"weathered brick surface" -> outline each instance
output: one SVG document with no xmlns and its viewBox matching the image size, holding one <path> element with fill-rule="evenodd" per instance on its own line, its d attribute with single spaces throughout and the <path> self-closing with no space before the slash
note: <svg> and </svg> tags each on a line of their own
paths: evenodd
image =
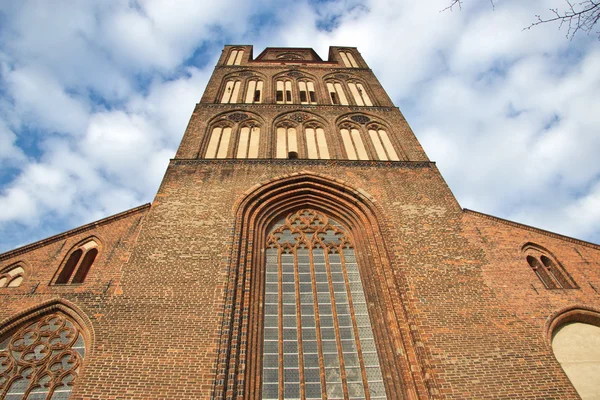
<svg viewBox="0 0 600 400">
<path fill-rule="evenodd" d="M 254 398 L 260 385 L 260 247 L 269 219 L 292 208 L 313 207 L 349 223 L 355 242 L 382 368 L 390 398 L 501 398 L 574 399 L 578 397 L 551 351 L 549 325 L 557 314 L 573 307 L 600 309 L 600 250 L 598 246 L 461 209 L 433 163 L 429 161 L 400 112 L 391 103 L 370 70 L 362 68 L 351 70 L 369 84 L 380 106 L 374 107 L 274 105 L 271 88 L 266 90 L 266 105 L 214 104 L 225 74 L 254 66 L 247 58 L 239 68 L 222 66 L 230 48 L 226 47 L 204 96 L 192 116 L 176 158 L 172 160 L 151 208 L 146 206 L 0 256 L 0 269 L 19 261 L 26 265 L 26 280 L 20 288 L 0 288 L 0 320 L 6 323 L 22 312 L 52 299 L 63 299 L 83 313 L 90 321 L 87 357 L 72 399 L 176 399 L 207 398 L 235 379 L 219 382 L 228 367 L 218 371 L 218 350 L 224 351 L 221 360 L 246 361 L 247 372 L 236 377 L 247 398 Z M 202 160 L 209 124 L 216 115 L 236 110 L 255 115 L 263 124 L 259 160 Z M 291 111 L 317 114 L 325 122 L 332 160 L 273 160 L 273 123 L 281 114 Z M 357 112 L 385 122 L 405 161 L 397 162 L 345 161 L 335 122 L 341 116 Z M 101 241 L 101 252 L 84 285 L 49 286 L 71 246 L 92 235 Z M 528 242 L 544 247 L 560 262 L 580 288 L 547 290 L 527 264 L 522 248 Z M 334 50 L 330 62 L 294 66 L 294 70 L 308 69 L 318 79 L 341 68 Z M 259 70 L 270 78 L 291 67 L 271 60 Z M 239 349 L 224 340 L 244 340 Z M 238 287 L 235 273 L 248 274 L 238 280 L 248 287 Z M 239 332 L 227 326 L 241 326 Z"/>
</svg>

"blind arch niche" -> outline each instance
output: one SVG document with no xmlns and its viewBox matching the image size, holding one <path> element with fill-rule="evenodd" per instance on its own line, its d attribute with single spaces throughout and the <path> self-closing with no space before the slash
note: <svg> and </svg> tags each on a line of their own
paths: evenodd
<svg viewBox="0 0 600 400">
<path fill-rule="evenodd" d="M 311 209 L 343 225 L 350 232 L 356 246 L 355 252 L 372 325 L 373 335 L 385 388 L 385 396 L 396 399 L 415 398 L 426 398 L 437 385 L 427 372 L 430 364 L 425 353 L 416 351 L 416 344 L 422 340 L 417 330 L 409 329 L 410 321 L 399 295 L 398 285 L 405 287 L 406 283 L 401 276 L 393 273 L 389 254 L 385 247 L 379 223 L 382 212 L 366 193 L 326 176 L 303 172 L 296 174 L 272 179 L 247 191 L 235 205 L 235 220 L 225 286 L 222 323 L 218 348 L 212 398 L 260 399 L 262 395 L 263 371 L 263 325 L 265 320 L 266 256 L 267 238 L 275 224 L 290 214 L 303 209 Z"/>
</svg>

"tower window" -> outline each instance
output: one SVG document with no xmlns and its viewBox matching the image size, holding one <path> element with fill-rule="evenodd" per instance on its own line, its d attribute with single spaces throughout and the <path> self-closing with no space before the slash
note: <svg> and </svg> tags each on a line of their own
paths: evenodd
<svg viewBox="0 0 600 400">
<path fill-rule="evenodd" d="M 392 144 L 386 131 L 382 129 L 377 129 L 376 127 L 372 127 L 368 132 L 376 152 L 379 160 L 385 161 L 389 160 L 394 161 L 399 161 L 398 156 Z"/>
<path fill-rule="evenodd" d="M 342 61 L 346 67 L 351 68 L 359 68 L 359 66 L 356 61 L 353 55 L 350 51 L 340 51 L 339 54 Z"/>
<path fill-rule="evenodd" d="M 280 103 L 283 102 L 283 90 L 277 90 L 276 93 L 276 101 Z"/>
<path fill-rule="evenodd" d="M 241 81 L 227 80 L 221 99 L 221 103 L 237 103 L 241 85 Z"/>
<path fill-rule="evenodd" d="M 98 254 L 98 244 L 93 240 L 91 240 L 80 246 L 70 254 L 64 266 L 56 279 L 55 284 L 83 283 L 89 272 Z"/>
<path fill-rule="evenodd" d="M 232 50 L 228 59 L 226 65 L 240 65 L 244 54 L 244 50 Z"/>
<path fill-rule="evenodd" d="M 23 267 L 19 266 L 12 266 L 0 273 L 0 288 L 7 287 L 11 288 L 12 287 L 16 287 L 20 286 L 24 278 L 24 271 Z"/>
<path fill-rule="evenodd" d="M 369 158 L 366 150 L 363 143 L 360 132 L 357 128 L 342 128 L 340 131 L 348 159 L 353 160 L 368 160 Z"/>
<path fill-rule="evenodd" d="M 360 106 L 373 106 L 373 105 L 367 93 L 364 88 L 364 86 L 360 83 L 349 83 L 348 86 L 353 96 L 355 103 Z"/>
<path fill-rule="evenodd" d="M 316 128 L 309 127 L 305 129 L 307 147 L 308 157 L 310 159 L 330 159 L 329 154 L 325 137 L 325 133 L 323 128 L 318 127 Z"/>
<path fill-rule="evenodd" d="M 324 393 L 331 398 L 386 398 L 385 390 L 365 296 L 352 240 L 346 230 L 337 222 L 313 210 L 301 210 L 280 220 L 267 236 L 264 314 L 262 399 L 295 398 L 320 399 Z"/>
<path fill-rule="evenodd" d="M 205 156 L 205 158 L 226 158 L 228 155 L 229 144 L 232 132 L 232 128 L 227 126 L 228 127 L 217 127 L 213 128 L 211 136 Z"/>
<path fill-rule="evenodd" d="M 280 104 L 289 104 L 293 102 L 292 97 L 292 82 L 288 80 L 284 81 L 279 79 L 276 83 L 276 102 Z"/>
<path fill-rule="evenodd" d="M 328 82 L 326 85 L 331 98 L 332 104 L 337 105 L 341 104 L 342 105 L 349 105 L 349 104 L 342 86 L 339 82 Z"/>
<path fill-rule="evenodd" d="M 239 143 L 236 158 L 258 158 L 259 147 L 260 133 L 260 128 L 251 124 L 250 126 L 243 126 L 240 130 Z"/>
<path fill-rule="evenodd" d="M 298 154 L 297 139 L 297 135 L 296 128 L 292 127 L 277 127 L 277 139 L 276 158 L 288 158 L 290 153 L 296 153 L 296 159 Z"/>
<path fill-rule="evenodd" d="M 263 81 L 253 79 L 249 81 L 246 88 L 246 92 L 245 103 L 249 104 L 256 103 L 261 103 L 262 99 Z"/>
<path fill-rule="evenodd" d="M 299 81 L 298 84 L 300 100 L 301 104 L 306 104 L 310 103 L 312 104 L 316 104 L 316 96 L 314 87 L 314 83 L 310 81 Z"/>
</svg>

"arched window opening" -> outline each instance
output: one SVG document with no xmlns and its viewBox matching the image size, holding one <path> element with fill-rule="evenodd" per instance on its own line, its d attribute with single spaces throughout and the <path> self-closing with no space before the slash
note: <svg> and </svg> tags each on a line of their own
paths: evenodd
<svg viewBox="0 0 600 400">
<path fill-rule="evenodd" d="M 206 153 L 205 158 L 226 158 L 228 154 L 229 144 L 231 136 L 232 130 L 231 126 L 215 126 L 212 131 L 211 136 Z"/>
<path fill-rule="evenodd" d="M 222 96 L 221 103 L 229 103 L 233 104 L 238 102 L 238 99 L 241 85 L 241 81 L 227 80 L 224 91 Z"/>
<path fill-rule="evenodd" d="M 339 53 L 342 60 L 345 66 L 349 68 L 359 68 L 359 66 L 356 61 L 353 55 L 350 51 L 340 51 Z"/>
<path fill-rule="evenodd" d="M 250 104 L 257 103 L 261 103 L 262 101 L 263 81 L 254 79 L 249 81 L 247 86 L 246 93 L 245 103 Z"/>
<path fill-rule="evenodd" d="M 239 143 L 237 151 L 236 158 L 258 158 L 259 147 L 260 133 L 260 127 L 253 124 L 247 124 L 241 127 L 240 132 L 239 139 Z"/>
<path fill-rule="evenodd" d="M 62 314 L 55 313 L 46 316 L 17 330 L 14 334 L 0 340 L 0 398 L 7 400 L 28 399 L 44 400 L 57 399 L 68 399 L 80 373 L 83 359 L 85 355 L 85 345 L 83 336 L 77 324 Z"/>
<path fill-rule="evenodd" d="M 552 339 L 552 348 L 555 356 L 567 376 L 582 399 L 595 399 L 600 391 L 600 381 L 597 376 L 600 370 L 600 327 L 591 324 L 580 322 L 570 322 L 559 327 L 554 333 Z"/>
<path fill-rule="evenodd" d="M 341 83 L 331 81 L 333 82 L 327 82 L 327 87 L 330 97 L 332 104 L 337 105 L 349 105 L 348 101 Z"/>
<path fill-rule="evenodd" d="M 226 65 L 241 65 L 241 62 L 244 54 L 244 50 L 239 50 L 235 49 L 237 50 L 232 50 L 228 59 Z"/>
<path fill-rule="evenodd" d="M 526 254 L 526 260 L 532 269 L 547 289 L 577 289 L 578 287 L 571 277 L 566 272 L 559 262 L 544 249 L 532 244 L 528 244 L 522 249 Z"/>
<path fill-rule="evenodd" d="M 323 128 L 319 126 L 307 125 L 305 129 L 306 143 L 307 147 L 308 159 L 328 159 L 330 158 L 327 145 L 325 136 L 325 132 Z"/>
<path fill-rule="evenodd" d="M 22 266 L 12 266 L 0 273 L 0 288 L 7 287 L 11 288 L 20 286 L 24 278 L 24 274 L 25 272 Z"/>
<path fill-rule="evenodd" d="M 299 81 L 298 84 L 300 100 L 300 104 L 317 104 L 314 83 L 310 81 Z"/>
<path fill-rule="evenodd" d="M 352 238 L 341 224 L 314 210 L 306 209 L 290 214 L 276 223 L 267 237 L 264 318 L 262 399 L 297 398 L 317 399 L 326 398 L 386 398 L 382 375 Z"/>
<path fill-rule="evenodd" d="M 378 158 L 383 161 L 399 161 L 399 158 L 392 144 L 386 131 L 378 126 L 371 126 L 368 128 L 368 132 L 375 150 Z"/>
<path fill-rule="evenodd" d="M 276 158 L 288 158 L 289 154 L 293 152 L 298 153 L 297 138 L 297 132 L 295 127 L 289 126 L 281 126 L 276 129 L 277 133 L 277 137 Z"/>
<path fill-rule="evenodd" d="M 361 106 L 374 106 L 370 99 L 364 87 L 361 83 L 357 83 L 349 82 L 348 86 L 353 96 L 356 105 Z"/>
<path fill-rule="evenodd" d="M 340 129 L 341 136 L 348 159 L 353 160 L 368 160 L 369 158 L 368 154 L 362 140 L 361 134 L 358 128 L 351 126 L 345 126 Z"/>
<path fill-rule="evenodd" d="M 293 103 L 292 90 L 292 82 L 288 80 L 277 80 L 276 83 L 276 102 L 279 104 L 289 104 Z"/>
<path fill-rule="evenodd" d="M 84 282 L 99 252 L 98 245 L 94 240 L 90 240 L 73 251 L 68 258 L 57 278 L 54 284 L 76 284 Z"/>
</svg>

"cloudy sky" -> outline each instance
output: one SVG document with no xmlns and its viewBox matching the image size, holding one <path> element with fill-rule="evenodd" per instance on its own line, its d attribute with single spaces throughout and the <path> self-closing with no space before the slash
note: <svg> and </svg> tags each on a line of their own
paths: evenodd
<svg viewBox="0 0 600 400">
<path fill-rule="evenodd" d="M 595 242 L 600 242 L 600 43 L 596 36 L 578 35 L 571 42 L 565 39 L 566 30 L 547 24 L 523 31 L 540 14 L 549 16 L 548 7 L 564 7 L 564 0 L 495 0 L 495 8 L 486 0 L 464 0 L 463 10 L 440 12 L 450 0 L 350 0 L 346 1 L 220 0 L 103 0 L 93 1 L 1 0 L 0 5 L 0 252 L 20 246 L 151 201 L 224 44 L 254 44 L 255 56 L 267 46 L 313 47 L 325 59 L 330 45 L 357 46 L 414 130 L 431 159 L 435 161 L 460 203 L 464 207 Z"/>
</svg>

